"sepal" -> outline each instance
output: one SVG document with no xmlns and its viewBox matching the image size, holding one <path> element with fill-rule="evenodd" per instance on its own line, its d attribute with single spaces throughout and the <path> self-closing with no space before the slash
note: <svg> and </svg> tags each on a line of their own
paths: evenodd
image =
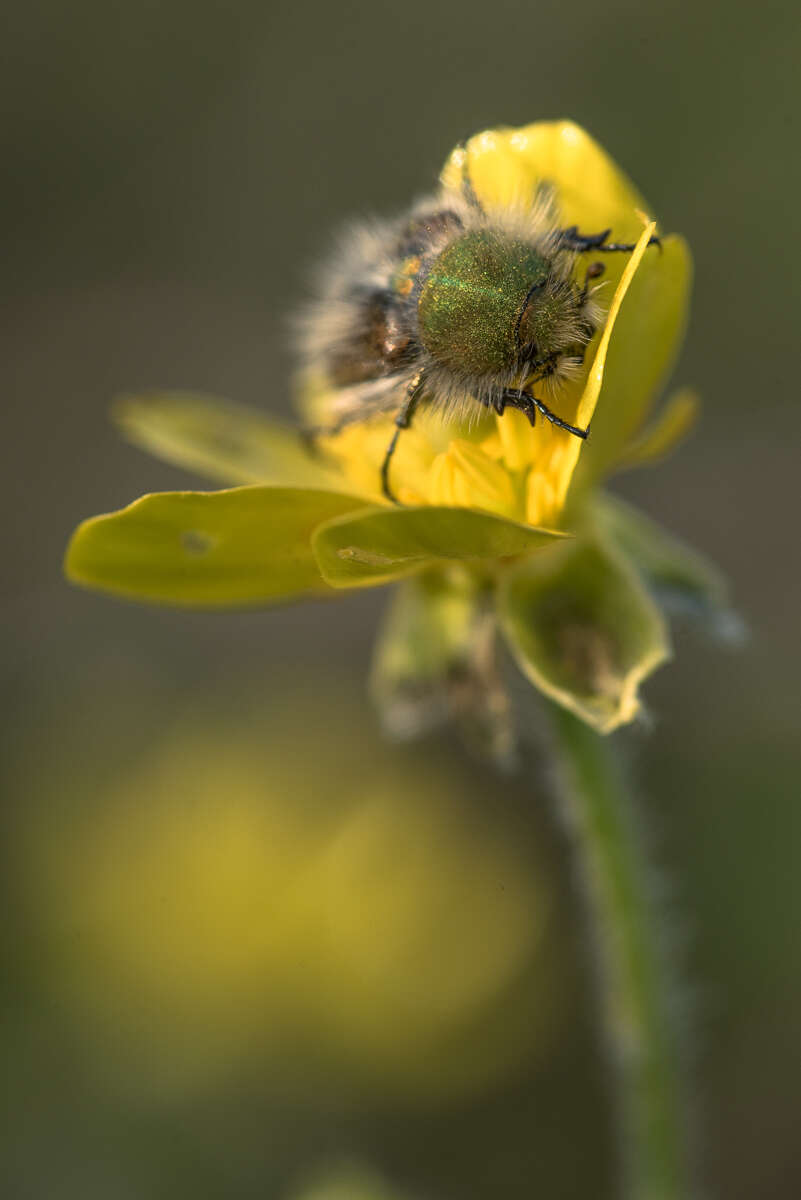
<svg viewBox="0 0 801 1200">
<path fill-rule="evenodd" d="M 598 535 L 584 533 L 574 542 L 556 546 L 509 571 L 499 584 L 498 609 L 500 625 L 512 654 L 525 676 L 552 700 L 570 710 L 603 734 L 636 718 L 640 708 L 638 685 L 671 655 L 666 626 L 659 609 L 624 556 Z"/>
<path fill-rule="evenodd" d="M 669 616 L 690 617 L 699 623 L 706 631 L 722 640 L 737 642 L 744 636 L 745 630 L 742 620 L 731 607 L 728 586 L 724 576 L 713 563 L 631 506 L 608 494 L 597 494 L 594 504 L 594 519 L 604 535 L 628 557 L 657 601 Z"/>
<path fill-rule="evenodd" d="M 510 702 L 496 666 L 496 623 L 491 604 L 491 593 L 478 586 L 470 574 L 458 568 L 431 571 L 404 581 L 394 591 L 375 647 L 371 677 L 371 691 L 386 730 L 397 738 L 413 738 L 456 717 L 472 748 L 502 767 L 513 764 L 515 740 Z"/>
</svg>

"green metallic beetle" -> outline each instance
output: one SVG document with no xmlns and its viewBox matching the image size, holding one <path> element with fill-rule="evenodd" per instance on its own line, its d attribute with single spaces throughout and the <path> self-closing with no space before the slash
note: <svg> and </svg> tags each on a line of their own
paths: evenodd
<svg viewBox="0 0 801 1200">
<path fill-rule="evenodd" d="M 575 278 L 577 255 L 588 252 L 629 252 L 635 245 L 609 242 L 610 229 L 589 236 L 559 225 L 550 188 L 542 186 L 529 205 L 485 212 L 472 187 L 465 157 L 461 192 L 446 191 L 416 205 L 408 215 L 393 222 L 378 222 L 353 228 L 321 275 L 318 296 L 300 321 L 300 351 L 306 366 L 327 381 L 333 393 L 330 425 L 308 432 L 329 434 L 376 414 L 395 413 L 395 427 L 380 471 L 385 495 L 394 500 L 389 478 L 391 460 L 401 431 L 408 427 L 422 402 L 465 420 L 482 407 L 501 414 L 508 408 L 519 409 L 534 425 L 537 414 L 581 439 L 590 432 L 562 420 L 532 388 L 554 389 L 578 370 L 601 318 L 594 281 L 604 270 L 602 262 L 590 262 L 581 282 Z"/>
</svg>

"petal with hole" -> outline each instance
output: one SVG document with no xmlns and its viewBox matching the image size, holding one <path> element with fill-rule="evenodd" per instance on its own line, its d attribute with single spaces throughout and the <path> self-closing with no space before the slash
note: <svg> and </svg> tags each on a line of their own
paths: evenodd
<svg viewBox="0 0 801 1200">
<path fill-rule="evenodd" d="M 146 495 L 118 512 L 94 517 L 82 523 L 73 535 L 67 551 L 64 571 L 72 582 L 139 601 L 195 607 L 252 606 L 305 594 L 333 594 L 321 577 L 311 546 L 311 534 L 321 523 L 363 505 L 357 498 L 325 491 L 253 486 L 213 492 L 176 492 Z"/>
</svg>

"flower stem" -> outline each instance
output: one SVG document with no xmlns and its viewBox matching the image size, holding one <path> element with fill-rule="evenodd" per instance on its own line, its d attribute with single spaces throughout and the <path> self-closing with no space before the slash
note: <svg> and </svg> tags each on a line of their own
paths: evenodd
<svg viewBox="0 0 801 1200">
<path fill-rule="evenodd" d="M 584 893 L 597 960 L 604 1030 L 613 1068 L 621 1136 L 625 1200 L 688 1200 L 693 1195 L 685 1142 L 685 1113 L 681 1101 L 681 1076 L 669 1013 L 670 994 L 640 842 L 619 772 L 608 743 L 566 710 L 550 705 L 550 712 L 557 745 L 561 790 L 567 827 Z"/>
</svg>

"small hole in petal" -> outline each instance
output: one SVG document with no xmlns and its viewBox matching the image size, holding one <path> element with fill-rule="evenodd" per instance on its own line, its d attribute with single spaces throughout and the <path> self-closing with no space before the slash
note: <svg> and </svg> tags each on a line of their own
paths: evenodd
<svg viewBox="0 0 801 1200">
<path fill-rule="evenodd" d="M 181 533 L 181 544 L 183 549 L 188 553 L 192 555 L 202 555 L 207 553 L 215 547 L 217 540 L 214 536 L 199 530 L 187 530 Z"/>
</svg>

